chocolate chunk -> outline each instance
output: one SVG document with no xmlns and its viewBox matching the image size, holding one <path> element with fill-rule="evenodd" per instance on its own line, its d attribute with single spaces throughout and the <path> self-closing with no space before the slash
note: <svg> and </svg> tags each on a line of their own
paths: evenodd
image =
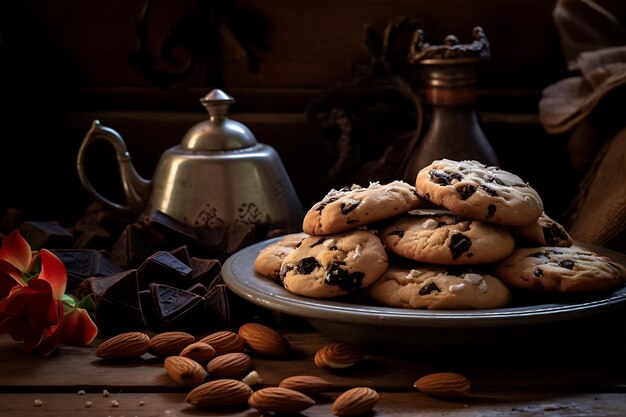
<svg viewBox="0 0 626 417">
<path fill-rule="evenodd" d="M 192 270 L 191 283 L 200 283 L 208 288 L 214 280 L 214 279 L 220 275 L 221 269 L 221 262 L 217 259 L 208 259 L 193 257 L 190 260 L 190 265 Z"/>
<path fill-rule="evenodd" d="M 434 282 L 430 282 L 429 284 L 422 287 L 419 292 L 420 295 L 427 295 L 433 292 L 440 292 L 441 290 Z"/>
<path fill-rule="evenodd" d="M 100 277 L 122 272 L 121 268 L 101 253 L 92 249 L 50 249 L 63 263 L 66 269 L 68 278 L 66 291 L 71 293 L 82 281 L 90 277 Z"/>
<path fill-rule="evenodd" d="M 340 198 L 337 196 L 333 196 L 319 203 L 318 207 L 315 210 L 321 213 L 326 206 L 327 205 L 333 202 L 338 200 Z M 348 191 L 349 189 L 345 190 Z M 341 191 L 345 189 L 340 190 Z"/>
<path fill-rule="evenodd" d="M 485 217 L 489 218 L 493 216 L 495 214 L 496 210 L 496 206 L 492 204 L 490 204 L 489 206 L 488 204 L 487 216 Z"/>
<path fill-rule="evenodd" d="M 339 286 L 342 290 L 350 291 L 361 288 L 363 279 L 366 275 L 362 272 L 354 272 L 350 273 L 339 266 L 345 265 L 345 262 L 335 262 L 329 265 L 325 278 L 325 283 Z"/>
<path fill-rule="evenodd" d="M 192 275 L 192 268 L 186 265 L 169 252 L 163 251 L 157 251 L 146 259 L 139 268 L 137 272 L 138 276 L 140 289 L 146 289 L 152 283 L 156 283 L 170 285 L 177 287 L 187 287 L 190 283 Z"/>
<path fill-rule="evenodd" d="M 313 257 L 308 257 L 302 259 L 298 262 L 296 266 L 298 274 L 302 274 L 304 275 L 309 274 L 315 270 L 316 268 L 321 267 L 317 260 Z"/>
<path fill-rule="evenodd" d="M 233 254 L 238 251 L 256 242 L 257 227 L 255 224 L 246 222 L 239 220 L 234 220 L 229 226 L 227 230 L 227 238 L 226 251 L 227 255 Z"/>
<path fill-rule="evenodd" d="M 559 261 L 559 265 L 564 268 L 571 270 L 573 270 L 575 264 L 574 261 L 570 260 L 564 260 L 560 262 Z"/>
<path fill-rule="evenodd" d="M 534 276 L 537 277 L 542 277 L 543 275 L 543 271 L 541 269 L 537 268 L 533 273 Z"/>
<path fill-rule="evenodd" d="M 137 268 L 147 257 L 161 246 L 165 240 L 163 236 L 155 230 L 138 223 L 131 223 L 124 230 L 111 250 L 110 258 L 124 269 Z"/>
<path fill-rule="evenodd" d="M 429 175 L 431 179 L 431 181 L 441 186 L 444 186 L 451 185 L 453 179 L 450 175 L 443 171 L 439 170 L 430 170 Z"/>
<path fill-rule="evenodd" d="M 472 244 L 471 240 L 467 237 L 461 233 L 457 233 L 452 235 L 450 245 L 449 247 L 453 257 L 453 260 L 458 259 L 461 255 L 469 250 Z"/>
<path fill-rule="evenodd" d="M 400 239 L 402 239 L 404 235 L 404 231 L 402 230 L 395 230 L 387 234 L 390 235 L 395 235 L 399 236 Z"/>
<path fill-rule="evenodd" d="M 119 273 L 100 277 L 92 277 L 85 280 L 81 287 L 87 287 L 93 298 L 96 308 L 96 322 L 100 331 L 104 333 L 114 334 L 126 331 L 143 330 L 146 326 L 138 293 L 138 284 L 136 270 L 133 269 Z"/>
<path fill-rule="evenodd" d="M 501 185 L 505 185 L 504 182 L 503 182 L 497 178 L 493 176 L 490 176 L 486 178 L 485 181 L 491 183 L 495 183 Z"/>
<path fill-rule="evenodd" d="M 360 205 L 360 201 L 354 200 L 352 200 L 346 203 L 341 203 L 341 211 L 343 215 L 347 214 L 353 210 Z"/>
<path fill-rule="evenodd" d="M 181 246 L 179 247 L 169 251 L 172 255 L 188 266 L 191 266 L 191 262 L 187 246 Z"/>
<path fill-rule="evenodd" d="M 203 297 L 204 301 L 204 308 L 205 322 L 208 328 L 213 329 L 227 329 L 232 327 L 233 323 L 228 293 L 228 289 L 225 284 L 221 284 L 214 287 Z"/>
<path fill-rule="evenodd" d="M 475 186 L 470 184 L 466 184 L 466 185 L 459 189 L 457 189 L 457 193 L 458 191 L 461 196 L 461 199 L 464 200 L 468 199 L 471 196 L 476 192 L 476 188 Z"/>
<path fill-rule="evenodd" d="M 74 242 L 73 235 L 67 230 L 61 226 L 58 222 L 52 221 L 26 221 L 21 224 L 19 231 L 22 236 L 30 245 L 32 250 L 58 248 L 72 248 Z"/>
<path fill-rule="evenodd" d="M 321 238 L 311 245 L 310 247 L 313 247 L 323 243 L 326 239 L 327 238 L 323 237 Z"/>
<path fill-rule="evenodd" d="M 481 184 L 477 187 L 480 189 L 484 191 L 490 195 L 491 196 L 497 196 L 497 192 L 495 190 L 488 186 L 484 184 Z"/>
<path fill-rule="evenodd" d="M 176 245 L 181 245 L 188 244 L 196 240 L 197 236 L 193 228 L 154 208 L 145 219 L 144 219 L 148 225 L 165 237 L 167 241 Z"/>
<path fill-rule="evenodd" d="M 543 232 L 544 238 L 547 244 L 552 245 L 556 244 L 561 241 L 565 241 L 569 239 L 565 231 L 556 223 L 553 223 L 548 226 L 543 228 Z"/>
<path fill-rule="evenodd" d="M 226 250 L 227 228 L 223 221 L 214 221 L 211 225 L 197 231 L 197 239 L 195 243 L 196 247 L 204 252 L 204 253 L 213 255 L 208 257 L 222 258 Z"/>
<path fill-rule="evenodd" d="M 150 292 L 153 302 L 154 311 L 159 322 L 158 328 L 164 330 L 189 330 L 196 329 L 204 322 L 204 299 L 199 295 L 177 288 L 162 284 L 152 283 L 149 287 Z"/>
<path fill-rule="evenodd" d="M 206 295 L 208 291 L 206 287 L 200 283 L 197 283 L 186 289 L 186 291 L 202 296 Z"/>
</svg>

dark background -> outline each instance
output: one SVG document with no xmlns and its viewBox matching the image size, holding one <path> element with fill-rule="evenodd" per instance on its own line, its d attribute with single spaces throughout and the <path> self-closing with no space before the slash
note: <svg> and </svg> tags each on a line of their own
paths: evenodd
<svg viewBox="0 0 626 417">
<path fill-rule="evenodd" d="M 312 98 L 336 84 L 351 80 L 355 65 L 368 63 L 369 57 L 363 43 L 365 23 L 381 32 L 391 20 L 403 16 L 418 20 L 433 43 L 441 43 L 446 34 L 455 33 L 462 42 L 469 42 L 472 27 L 482 25 L 491 43 L 492 58 L 479 66 L 477 109 L 484 132 L 499 156 L 502 167 L 520 175 L 541 193 L 548 213 L 559 219 L 577 190 L 579 177 L 569 170 L 565 135 L 549 136 L 536 119 L 541 89 L 571 74 L 567 72 L 552 15 L 555 1 L 537 0 L 416 0 L 412 1 L 384 0 L 229 1 L 215 2 L 197 0 L 169 1 L 23 0 L 0 3 L 0 176 L 1 180 L 0 213 L 9 207 L 18 208 L 34 219 L 57 220 L 69 227 L 92 200 L 81 186 L 75 169 L 78 147 L 94 118 L 122 133 L 139 173 L 149 179 L 163 150 L 178 143 L 189 127 L 207 116 L 197 100 L 218 86 L 236 98 L 231 117 L 248 125 L 259 141 L 272 145 L 279 152 L 305 208 L 321 198 L 333 183 L 326 177 L 333 160 L 318 131 L 307 123 L 305 111 Z M 91 179 L 109 196 L 120 196 L 113 151 L 102 147 L 88 159 Z M 598 2 L 624 16 L 623 1 Z M 173 45 L 170 63 L 161 51 L 163 46 Z M 151 6 L 142 20 L 142 7 Z"/>
</svg>

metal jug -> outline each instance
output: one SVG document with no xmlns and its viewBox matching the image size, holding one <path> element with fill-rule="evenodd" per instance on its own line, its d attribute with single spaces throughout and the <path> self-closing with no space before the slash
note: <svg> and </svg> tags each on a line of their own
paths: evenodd
<svg viewBox="0 0 626 417">
<path fill-rule="evenodd" d="M 138 215 L 156 209 L 187 225 L 200 228 L 220 224 L 225 226 L 237 220 L 289 231 L 301 231 L 303 208 L 281 160 L 274 148 L 265 144 L 258 143 L 251 131 L 243 124 L 227 117 L 228 110 L 235 100 L 223 91 L 216 89 L 199 100 L 209 113 L 209 119 L 192 126 L 183 138 L 181 144 L 169 148 L 161 155 L 152 180 L 143 179 L 134 168 L 124 140 L 119 133 L 95 120 L 86 135 L 78 151 L 77 166 L 79 177 L 87 192 L 110 208 Z M 85 154 L 90 144 L 97 140 L 105 140 L 115 148 L 126 201 L 124 204 L 114 202 L 100 194 L 92 185 L 85 173 Z"/>
</svg>

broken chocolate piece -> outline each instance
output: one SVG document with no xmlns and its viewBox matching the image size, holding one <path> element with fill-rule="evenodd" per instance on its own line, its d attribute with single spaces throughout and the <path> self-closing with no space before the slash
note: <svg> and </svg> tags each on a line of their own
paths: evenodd
<svg viewBox="0 0 626 417">
<path fill-rule="evenodd" d="M 174 242 L 175 245 L 181 245 L 188 244 L 196 240 L 197 236 L 192 227 L 185 224 L 173 218 L 158 210 L 153 209 L 145 219 L 146 223 L 155 230 L 165 237 L 168 242 Z"/>
<path fill-rule="evenodd" d="M 255 224 L 246 222 L 239 220 L 235 220 L 230 225 L 227 231 L 227 237 L 226 252 L 228 256 L 256 242 L 256 237 L 257 227 Z"/>
<path fill-rule="evenodd" d="M 168 285 L 152 283 L 149 288 L 153 303 L 154 311 L 159 322 L 158 327 L 161 330 L 179 330 L 190 331 L 197 330 L 204 326 L 204 299 L 199 295 L 177 288 Z"/>
<path fill-rule="evenodd" d="M 147 258 L 138 269 L 139 289 L 146 289 L 152 283 L 156 283 L 170 285 L 176 287 L 189 287 L 192 275 L 192 268 L 181 261 L 169 252 L 163 251 L 157 251 Z"/>
<path fill-rule="evenodd" d="M 169 251 L 172 255 L 188 266 L 191 266 L 191 262 L 187 247 L 188 246 L 181 246 L 179 247 Z"/>
<path fill-rule="evenodd" d="M 342 214 L 347 214 L 351 212 L 353 210 L 360 205 L 361 202 L 357 200 L 351 200 L 345 203 L 341 203 L 341 210 Z"/>
<path fill-rule="evenodd" d="M 96 305 L 96 320 L 98 327 L 103 333 L 114 334 L 126 331 L 143 330 L 146 326 L 138 294 L 137 274 L 135 268 L 120 273 L 99 277 L 90 277 L 84 281 L 81 287 L 90 291 Z"/>
<path fill-rule="evenodd" d="M 451 240 L 449 248 L 452 254 L 453 260 L 458 259 L 461 255 L 469 250 L 471 246 L 471 240 L 461 233 L 456 233 L 451 236 Z"/>
<path fill-rule="evenodd" d="M 190 265 L 192 269 L 191 283 L 200 283 L 209 288 L 215 278 L 219 276 L 221 271 L 221 264 L 219 260 L 215 259 L 208 259 L 192 257 L 190 260 Z"/>
<path fill-rule="evenodd" d="M 467 184 L 461 188 L 457 190 L 461 196 L 461 200 L 466 200 L 476 192 L 476 188 L 475 186 L 470 184 Z"/>
<path fill-rule="evenodd" d="M 22 236 L 30 245 L 32 250 L 58 248 L 72 248 L 74 243 L 73 235 L 67 230 L 61 226 L 58 222 L 50 221 L 26 221 L 21 224 L 19 231 Z"/>
<path fill-rule="evenodd" d="M 434 282 L 430 282 L 429 284 L 422 287 L 419 292 L 420 295 L 427 295 L 433 292 L 440 292 L 441 290 Z"/>
<path fill-rule="evenodd" d="M 163 236 L 153 229 L 142 225 L 138 223 L 132 223 L 126 227 L 113 247 L 110 256 L 113 261 L 117 263 L 123 268 L 136 268 L 152 253 L 163 244 L 165 240 Z"/>
<path fill-rule="evenodd" d="M 230 312 L 231 311 L 228 296 L 228 290 L 225 284 L 220 284 L 213 287 L 204 297 L 204 306 L 205 322 L 209 329 L 227 329 L 231 328 L 233 324 Z"/>
<path fill-rule="evenodd" d="M 564 260 L 559 263 L 559 265 L 562 267 L 571 270 L 573 270 L 575 264 L 574 261 L 570 260 Z"/>
<path fill-rule="evenodd" d="M 339 286 L 342 290 L 351 291 L 361 288 L 363 279 L 366 275 L 362 272 L 349 272 L 339 266 L 345 265 L 345 262 L 333 262 L 328 268 L 325 278 L 325 283 Z"/>
<path fill-rule="evenodd" d="M 186 289 L 186 291 L 202 296 L 206 295 L 208 291 L 206 287 L 200 283 L 197 283 Z"/>
<path fill-rule="evenodd" d="M 67 292 L 71 292 L 84 280 L 90 277 L 100 277 L 115 274 L 123 271 L 121 268 L 101 253 L 92 249 L 50 249 L 63 263 L 67 271 Z"/>
<path fill-rule="evenodd" d="M 301 259 L 296 266 L 298 274 L 309 274 L 319 267 L 320 265 L 314 257 L 309 257 Z"/>
</svg>

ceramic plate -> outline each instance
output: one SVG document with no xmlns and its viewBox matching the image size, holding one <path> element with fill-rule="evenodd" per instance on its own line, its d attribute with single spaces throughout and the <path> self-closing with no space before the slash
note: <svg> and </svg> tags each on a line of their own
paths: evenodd
<svg viewBox="0 0 626 417">
<path fill-rule="evenodd" d="M 527 334 L 529 329 L 545 327 L 551 323 L 563 323 L 607 313 L 626 306 L 626 287 L 613 292 L 605 292 L 591 296 L 574 295 L 563 300 L 546 302 L 539 299 L 505 308 L 478 310 L 428 310 L 404 309 L 380 306 L 366 300 L 338 299 L 331 300 L 310 298 L 293 294 L 282 287 L 278 282 L 260 275 L 254 269 L 254 261 L 260 250 L 281 238 L 274 238 L 248 247 L 232 255 L 223 265 L 222 273 L 225 283 L 237 295 L 252 303 L 271 310 L 307 319 L 312 325 L 335 340 L 366 344 L 383 348 L 395 342 L 414 347 L 416 341 L 422 347 L 440 347 L 461 341 L 472 344 L 474 340 L 490 343 L 491 336 L 499 339 L 520 333 Z M 618 252 L 595 246 L 576 242 L 576 245 L 610 257 L 626 266 L 626 256 Z"/>
</svg>

